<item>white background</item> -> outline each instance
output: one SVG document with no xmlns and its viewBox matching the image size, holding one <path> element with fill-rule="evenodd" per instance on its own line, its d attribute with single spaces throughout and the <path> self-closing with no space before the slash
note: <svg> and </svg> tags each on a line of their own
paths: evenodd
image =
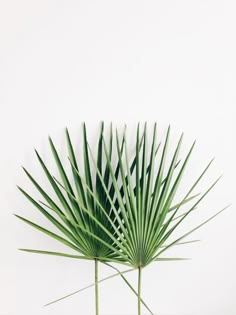
<svg viewBox="0 0 236 315">
<path fill-rule="evenodd" d="M 235 224 L 236 220 L 235 193 L 236 69 L 235 19 L 236 9 L 235 1 L 227 0 L 113 1 L 50 0 L 32 1 L 2 0 L 0 6 L 0 143 L 1 147 L 0 178 L 1 207 L 0 216 L 0 315 L 55 315 L 94 314 L 93 290 L 89 290 L 48 308 L 41 308 L 46 302 L 89 284 L 93 279 L 93 264 L 58 257 L 42 256 L 18 252 L 17 247 L 43 248 L 50 250 L 64 250 L 63 246 L 16 220 L 12 213 L 19 213 L 42 224 L 49 225 L 23 198 L 16 189 L 16 184 L 20 184 L 30 192 L 35 193 L 20 168 L 23 163 L 44 185 L 46 183 L 32 150 L 37 148 L 52 167 L 52 162 L 47 143 L 47 135 L 51 134 L 66 160 L 63 130 L 66 125 L 71 129 L 75 143 L 79 142 L 82 121 L 87 121 L 90 140 L 96 135 L 100 120 L 121 124 L 125 121 L 132 130 L 137 121 L 157 122 L 161 139 L 168 124 L 172 124 L 172 133 L 174 141 L 182 130 L 186 134 L 184 147 L 197 138 L 197 146 L 184 182 L 187 188 L 193 178 L 212 157 L 216 155 L 216 160 L 203 186 L 223 173 L 222 180 L 189 223 L 193 226 L 227 204 L 233 203 L 232 207 L 194 235 L 203 242 L 179 248 L 173 255 L 193 258 L 191 261 L 153 264 L 144 271 L 143 296 L 157 315 L 236 315 L 236 281 L 235 270 L 236 262 L 235 247 L 236 241 Z M 100 285 L 101 314 L 136 314 L 136 299 L 122 281 L 117 278 Z M 103 267 L 101 271 L 103 277 L 112 272 Z M 136 275 L 131 273 L 129 278 L 135 286 Z"/>
</svg>

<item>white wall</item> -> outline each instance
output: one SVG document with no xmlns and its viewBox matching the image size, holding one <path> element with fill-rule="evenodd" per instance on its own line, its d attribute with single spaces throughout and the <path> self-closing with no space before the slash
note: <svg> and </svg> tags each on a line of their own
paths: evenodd
<svg viewBox="0 0 236 315">
<path fill-rule="evenodd" d="M 1 200 L 0 223 L 0 315 L 54 315 L 93 314 L 93 289 L 48 308 L 42 308 L 43 304 L 66 293 L 80 288 L 93 281 L 93 265 L 83 262 L 48 256 L 40 256 L 18 252 L 17 247 L 42 248 L 52 250 L 64 248 L 48 238 L 19 222 L 10 213 L 17 212 L 46 225 L 45 221 L 20 195 L 15 187 L 17 183 L 33 192 L 32 188 L 19 167 L 23 164 L 44 183 L 46 182 L 32 153 L 35 146 L 51 164 L 46 135 L 51 134 L 63 153 L 63 127 L 69 126 L 75 140 L 83 120 L 87 122 L 91 140 L 98 129 L 98 121 L 120 123 L 125 122 L 133 128 L 137 121 L 158 122 L 161 138 L 168 123 L 172 125 L 174 140 L 183 129 L 187 145 L 196 138 L 198 142 L 190 170 L 186 173 L 185 186 L 189 184 L 193 176 L 214 155 L 217 159 L 209 174 L 209 182 L 223 172 L 224 178 L 202 206 L 199 215 L 193 217 L 193 225 L 230 202 L 234 203 L 230 209 L 196 234 L 194 238 L 200 238 L 203 242 L 179 248 L 175 255 L 192 257 L 192 261 L 175 263 L 160 263 L 147 268 L 144 274 L 143 295 L 157 315 L 232 315 L 236 313 L 235 250 L 235 180 L 236 170 L 235 163 L 236 73 L 235 14 L 236 6 L 233 0 L 126 1 L 86 0 L 48 1 L 7 0 L 0 3 L 0 97 L 1 111 L 0 118 L 1 156 L 0 170 Z M 136 314 L 136 299 L 119 278 L 101 285 L 101 314 Z M 136 276 L 130 273 L 129 279 L 135 284 Z M 103 267 L 103 276 L 112 273 Z"/>
</svg>

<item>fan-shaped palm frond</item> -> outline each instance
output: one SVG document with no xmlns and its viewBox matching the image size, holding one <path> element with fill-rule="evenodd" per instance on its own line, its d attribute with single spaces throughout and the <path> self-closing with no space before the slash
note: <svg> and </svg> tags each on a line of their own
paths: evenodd
<svg viewBox="0 0 236 315">
<path fill-rule="evenodd" d="M 24 170 L 30 180 L 43 198 L 43 201 L 38 202 L 25 191 L 19 187 L 24 196 L 63 234 L 59 235 L 33 222 L 18 215 L 16 215 L 19 219 L 76 251 L 78 255 L 40 250 L 20 249 L 24 251 L 34 253 L 60 256 L 64 257 L 80 259 L 94 260 L 95 264 L 95 278 L 96 314 L 98 314 L 98 260 L 104 263 L 109 262 L 115 262 L 129 265 L 125 255 L 118 249 L 123 246 L 124 237 L 119 226 L 120 220 L 115 218 L 115 214 L 118 210 L 119 206 L 118 202 L 116 201 L 115 190 L 111 181 L 108 162 L 103 166 L 103 132 L 104 126 L 102 122 L 98 142 L 96 168 L 99 173 L 93 179 L 88 150 L 88 146 L 85 123 L 83 127 L 83 152 L 84 178 L 81 177 L 75 153 L 68 130 L 66 130 L 66 136 L 69 159 L 73 176 L 72 182 L 67 174 L 54 144 L 51 138 L 49 138 L 50 145 L 60 176 L 60 180 L 56 179 L 50 172 L 42 158 L 36 150 L 36 154 L 39 162 L 58 200 L 56 202 L 41 186 L 25 168 Z M 107 153 L 110 160 L 112 157 L 112 145 L 113 137 L 111 125 L 110 132 L 108 149 Z M 118 270 L 117 274 L 122 276 L 122 277 L 132 290 L 136 292 L 129 283 L 122 273 Z M 118 163 L 114 172 L 115 178 L 118 178 L 120 170 Z M 115 204 L 116 212 L 111 211 L 111 201 Z M 135 158 L 130 169 L 131 174 L 135 166 Z M 123 146 L 124 142 L 122 140 L 121 153 L 123 150 Z M 123 195 L 122 188 L 119 193 Z M 146 308 L 148 306 L 143 302 Z"/>
<path fill-rule="evenodd" d="M 40 155 L 36 152 L 39 161 L 51 186 L 57 197 L 57 202 L 43 189 L 27 170 L 24 171 L 45 201 L 39 203 L 21 188 L 19 189 L 33 205 L 60 231 L 61 235 L 56 234 L 22 217 L 17 217 L 37 229 L 76 251 L 77 255 L 39 250 L 23 249 L 26 251 L 41 254 L 55 255 L 72 258 L 94 260 L 95 264 L 95 288 L 96 314 L 98 314 L 98 283 L 118 275 L 120 275 L 130 288 L 138 297 L 138 314 L 141 315 L 141 302 L 152 313 L 145 303 L 141 298 L 141 287 L 142 269 L 153 262 L 181 260 L 186 258 L 175 258 L 162 256 L 171 246 L 188 244 L 195 241 L 184 239 L 219 214 L 223 209 L 213 216 L 193 229 L 180 236 L 175 236 L 175 231 L 197 207 L 216 184 L 219 179 L 212 183 L 204 193 L 198 194 L 195 190 L 213 161 L 210 161 L 179 202 L 175 201 L 178 189 L 195 145 L 195 141 L 185 156 L 181 161 L 179 157 L 183 136 L 182 134 L 171 157 L 169 151 L 170 128 L 168 128 L 162 149 L 157 143 L 156 124 L 154 125 L 149 149 L 146 123 L 141 133 L 138 124 L 135 143 L 135 148 L 128 146 L 126 136 L 126 127 L 121 135 L 116 131 L 115 145 L 113 142 L 113 133 L 111 128 L 108 143 L 104 138 L 102 123 L 98 141 L 97 156 L 95 157 L 88 143 L 85 124 L 83 130 L 83 157 L 84 173 L 80 170 L 68 131 L 66 132 L 69 160 L 73 177 L 73 182 L 68 176 L 52 140 L 49 139 L 52 152 L 60 175 L 60 179 L 55 178 L 49 171 Z M 121 272 L 116 268 L 116 274 L 104 279 L 98 280 L 98 261 L 115 268 L 109 263 L 118 263 L 132 267 L 128 271 Z M 134 269 L 138 269 L 138 292 L 136 292 L 127 280 L 123 274 Z M 51 304 L 87 288 L 83 288 L 64 297 L 50 303 Z M 135 154 L 130 164 L 130 155 L 134 148 Z M 115 155 L 113 148 L 114 144 L 116 148 Z M 171 162 L 166 162 L 169 157 Z"/>
</svg>

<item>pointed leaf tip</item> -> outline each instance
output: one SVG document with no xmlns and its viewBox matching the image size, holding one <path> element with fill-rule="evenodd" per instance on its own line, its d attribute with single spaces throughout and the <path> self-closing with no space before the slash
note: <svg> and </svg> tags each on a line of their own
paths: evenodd
<svg viewBox="0 0 236 315">
<path fill-rule="evenodd" d="M 34 151 L 37 157 L 39 158 L 39 154 L 37 150 L 35 148 Z"/>
</svg>

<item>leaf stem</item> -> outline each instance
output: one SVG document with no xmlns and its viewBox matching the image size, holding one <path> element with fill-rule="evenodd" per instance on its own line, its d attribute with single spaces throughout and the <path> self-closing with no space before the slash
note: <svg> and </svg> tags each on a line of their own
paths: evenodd
<svg viewBox="0 0 236 315">
<path fill-rule="evenodd" d="M 99 315 L 99 304 L 98 297 L 99 299 L 98 294 L 98 261 L 99 260 L 95 259 L 95 303 L 96 315 Z"/>
<path fill-rule="evenodd" d="M 138 315 L 141 315 L 141 283 L 142 273 L 142 269 L 140 266 L 138 269 Z"/>
</svg>

